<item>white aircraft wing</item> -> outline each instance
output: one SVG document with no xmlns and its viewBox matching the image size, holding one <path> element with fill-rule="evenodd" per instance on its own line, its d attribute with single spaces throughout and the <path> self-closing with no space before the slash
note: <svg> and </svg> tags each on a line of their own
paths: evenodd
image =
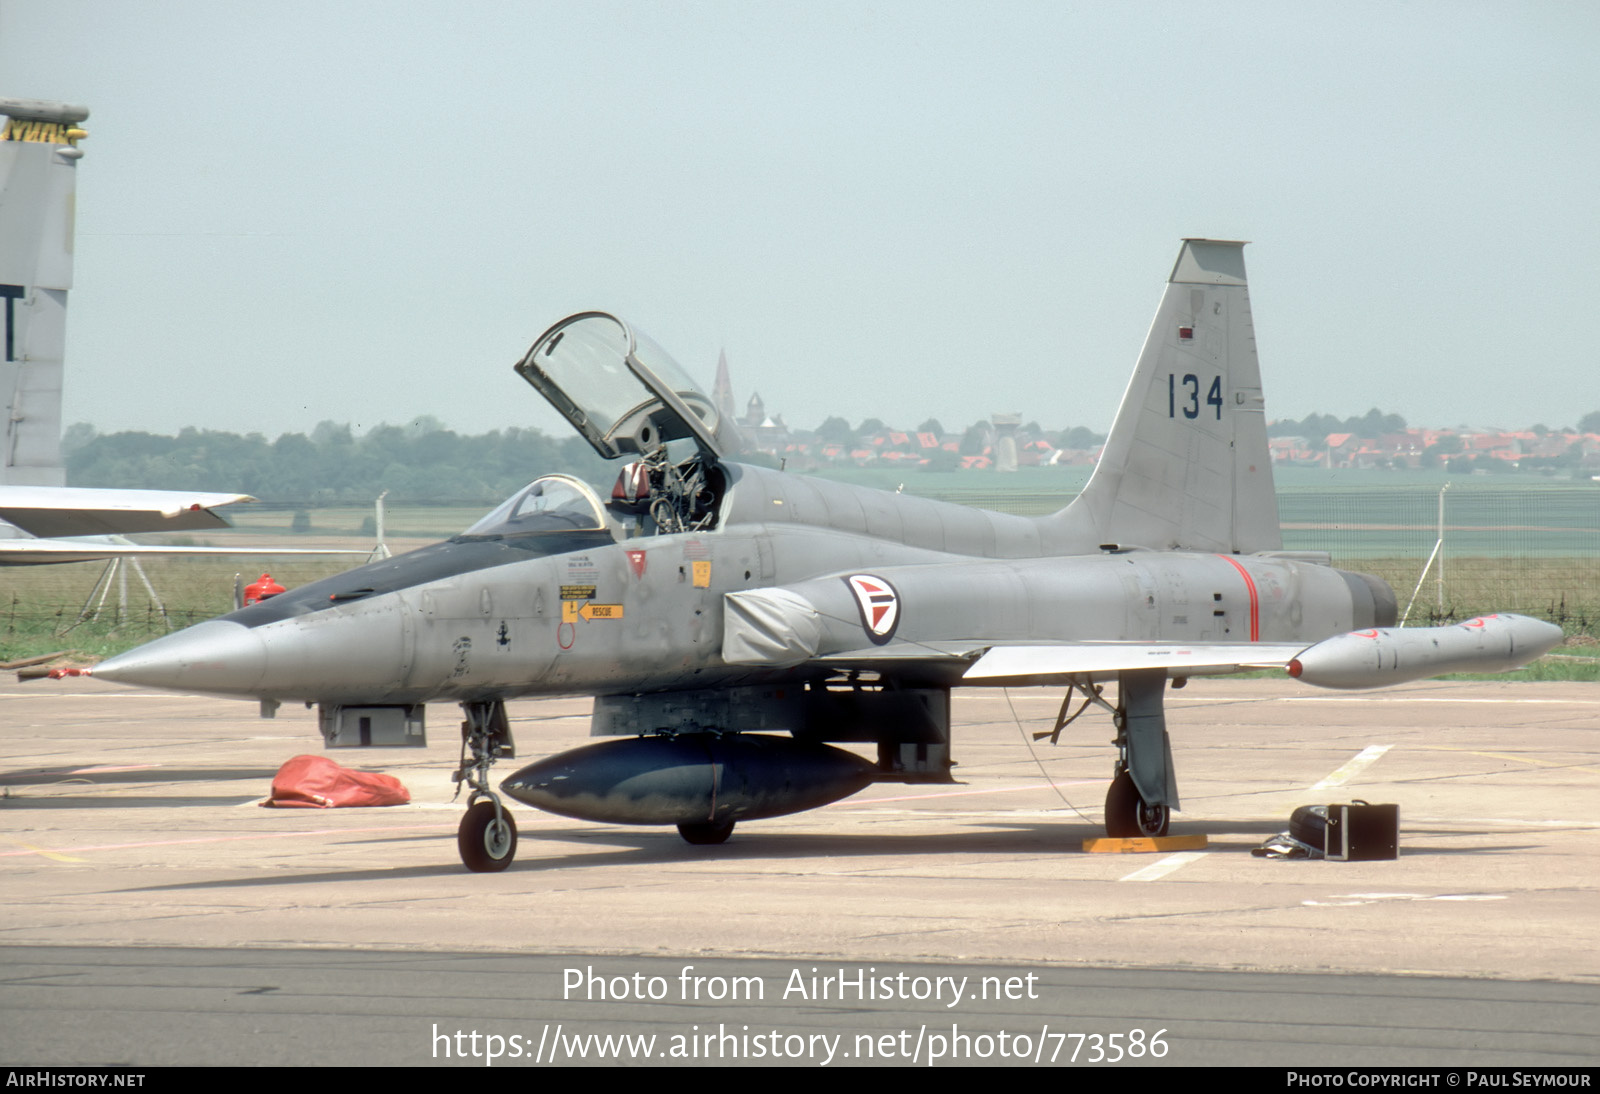
<svg viewBox="0 0 1600 1094">
<path fill-rule="evenodd" d="M 1185 643 L 1125 641 L 1085 642 L 1070 641 L 1057 643 L 1012 644 L 943 642 L 924 644 L 900 643 L 813 658 L 812 663 L 846 668 L 881 669 L 918 662 L 932 669 L 959 670 L 961 683 L 976 686 L 1057 684 L 1086 677 L 1113 678 L 1120 672 L 1143 669 L 1166 669 L 1171 676 L 1208 675 L 1281 668 L 1307 648 L 1308 643 Z"/>
<path fill-rule="evenodd" d="M 128 556 L 184 555 L 216 557 L 220 556 L 369 555 L 370 551 L 355 549 L 308 548 L 221 547 L 141 544 L 113 537 L 104 539 L 0 539 L 0 566 L 61 563 L 99 560 Z"/>
<path fill-rule="evenodd" d="M 248 495 L 198 492 L 5 485 L 0 485 L 0 518 L 38 537 L 113 535 L 142 532 L 201 530 L 229 527 L 227 521 L 212 510 L 220 506 L 256 500 Z"/>
<path fill-rule="evenodd" d="M 1114 679 L 1122 672 L 1145 669 L 1164 670 L 1171 678 L 1281 668 L 1303 683 L 1342 690 L 1389 686 L 1451 672 L 1504 672 L 1525 666 L 1563 641 L 1563 630 L 1555 624 L 1511 613 L 1499 613 L 1432 628 L 1370 628 L 1334 635 L 1313 643 L 1191 643 L 1124 641 L 1037 643 L 901 643 L 815 658 L 812 662 L 839 668 L 882 670 L 917 666 L 934 675 L 975 686 L 1040 685 Z"/>
<path fill-rule="evenodd" d="M 1059 682 L 1074 676 L 1108 674 L 1141 669 L 1166 669 L 1170 675 L 1203 675 L 1280 668 L 1306 649 L 1307 643 L 1276 644 L 1264 643 L 1085 642 L 1041 645 L 993 646 L 964 673 L 963 681 L 974 684 L 992 684 L 1011 680 L 1039 683 Z"/>
</svg>

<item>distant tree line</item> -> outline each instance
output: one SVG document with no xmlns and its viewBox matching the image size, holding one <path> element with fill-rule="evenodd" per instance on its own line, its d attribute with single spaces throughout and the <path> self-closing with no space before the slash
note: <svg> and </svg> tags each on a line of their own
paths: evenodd
<svg viewBox="0 0 1600 1094">
<path fill-rule="evenodd" d="M 542 474 L 565 473 L 596 484 L 609 481 L 616 472 L 576 435 L 557 440 L 535 429 L 510 428 L 468 437 L 449 430 L 429 415 L 402 426 L 383 424 L 355 437 L 349 424 L 322 421 L 309 433 L 286 433 L 270 441 L 261 433 L 244 434 L 186 428 L 173 437 L 136 431 L 101 434 L 91 425 L 79 423 L 67 428 L 62 441 L 69 484 L 81 486 L 241 491 L 265 500 L 323 504 L 369 501 L 386 489 L 394 501 L 443 501 L 492 503 Z M 1365 416 L 1342 419 L 1320 414 L 1270 424 L 1270 435 L 1316 438 L 1340 432 L 1372 437 L 1406 430 L 1404 418 L 1372 409 Z M 826 420 L 816 432 L 819 439 L 848 444 L 887 427 L 871 418 L 853 429 L 843 418 Z M 1023 436 L 1043 435 L 1062 448 L 1092 448 L 1104 438 L 1082 427 L 1050 434 L 1031 421 L 1020 431 Z M 962 434 L 961 454 L 982 450 L 992 427 L 980 420 Z M 1600 410 L 1581 418 L 1579 431 L 1600 433 Z M 1447 437 L 1438 448 L 1438 457 L 1460 451 L 1460 439 Z M 918 431 L 947 436 L 937 419 L 920 424 Z"/>
<path fill-rule="evenodd" d="M 1404 432 L 1408 428 L 1405 419 L 1397 414 L 1386 414 L 1373 407 L 1364 416 L 1341 419 L 1328 415 L 1314 413 L 1299 421 L 1287 419 L 1268 424 L 1268 436 L 1297 436 L 1319 441 L 1330 434 L 1349 433 L 1365 437 L 1376 437 L 1387 434 Z"/>
<path fill-rule="evenodd" d="M 1406 420 L 1398 414 L 1386 414 L 1374 407 L 1363 416 L 1341 419 L 1328 415 L 1312 414 L 1301 420 L 1284 419 L 1268 424 L 1269 436 L 1299 436 L 1318 441 L 1330 434 L 1349 433 L 1363 437 L 1377 437 L 1387 434 L 1404 432 L 1408 428 Z M 1586 414 L 1577 421 L 1576 433 L 1600 433 L 1600 409 Z M 1541 435 L 1565 430 L 1553 430 L 1541 423 L 1528 428 L 1531 432 Z"/>
<path fill-rule="evenodd" d="M 576 435 L 557 440 L 536 429 L 509 428 L 468 437 L 451 431 L 427 414 L 403 426 L 381 424 L 356 437 L 349 424 L 322 421 L 309 433 L 286 433 L 270 441 L 265 435 L 184 428 L 175 437 L 134 431 L 102 434 L 86 422 L 72 425 L 63 434 L 63 450 L 69 484 L 80 486 L 240 491 L 264 500 L 316 504 L 367 502 L 386 489 L 395 502 L 449 501 L 487 503 L 499 500 L 542 474 L 565 473 L 596 484 L 608 482 L 617 472 Z M 853 430 L 844 419 L 829 418 L 816 434 L 847 443 L 887 428 L 879 419 L 869 419 Z M 981 451 L 993 429 L 982 420 L 964 434 L 962 452 Z M 1063 443 L 1091 448 L 1104 438 L 1080 427 L 1060 434 Z M 739 459 L 777 467 L 777 458 L 751 451 Z M 918 431 L 945 435 L 940 423 L 929 418 Z M 1023 434 L 1040 434 L 1038 423 L 1029 423 Z M 952 466 L 960 462 L 956 454 L 946 453 Z"/>
<path fill-rule="evenodd" d="M 140 432 L 101 433 L 81 422 L 67 429 L 62 442 L 68 483 L 81 486 L 241 491 L 265 500 L 318 503 L 367 502 L 386 489 L 394 502 L 448 500 L 479 503 L 495 502 L 542 474 L 561 472 L 599 483 L 615 475 L 579 436 L 556 440 L 535 429 L 494 430 L 477 436 L 462 436 L 425 417 L 404 426 L 380 425 L 354 437 L 349 425 L 323 421 L 309 433 L 286 433 L 271 441 L 260 433 L 243 434 L 187 428 L 174 437 Z"/>
</svg>

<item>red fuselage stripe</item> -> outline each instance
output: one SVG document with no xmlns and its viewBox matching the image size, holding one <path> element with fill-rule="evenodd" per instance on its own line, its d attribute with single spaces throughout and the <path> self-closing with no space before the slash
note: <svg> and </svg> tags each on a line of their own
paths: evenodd
<svg viewBox="0 0 1600 1094">
<path fill-rule="evenodd" d="M 1231 557 L 1224 555 L 1218 555 L 1235 568 L 1244 580 L 1247 589 L 1249 601 L 1249 627 L 1250 641 L 1254 642 L 1259 641 L 1259 600 L 1257 588 L 1251 576 L 1246 569 Z"/>
</svg>

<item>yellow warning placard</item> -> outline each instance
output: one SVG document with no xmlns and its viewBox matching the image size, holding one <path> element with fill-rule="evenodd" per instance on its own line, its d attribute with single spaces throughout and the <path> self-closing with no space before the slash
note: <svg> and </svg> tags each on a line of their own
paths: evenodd
<svg viewBox="0 0 1600 1094">
<path fill-rule="evenodd" d="M 598 604 L 590 602 L 581 603 L 571 600 L 562 602 L 563 612 L 563 622 L 573 623 L 580 619 L 587 621 L 620 619 L 624 618 L 624 604 Z"/>
<path fill-rule="evenodd" d="M 707 560 L 694 560 L 691 564 L 691 575 L 693 588 L 708 588 L 711 581 L 711 562 Z"/>
</svg>

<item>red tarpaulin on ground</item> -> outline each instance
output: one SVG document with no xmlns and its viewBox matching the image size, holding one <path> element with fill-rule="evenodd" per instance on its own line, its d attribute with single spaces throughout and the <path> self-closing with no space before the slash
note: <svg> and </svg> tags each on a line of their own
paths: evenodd
<svg viewBox="0 0 1600 1094">
<path fill-rule="evenodd" d="M 279 807 L 320 808 L 400 805 L 410 803 L 410 794 L 397 778 L 385 774 L 357 771 L 346 768 L 322 756 L 299 755 L 284 763 L 274 777 L 270 798 L 264 805 Z"/>
</svg>

